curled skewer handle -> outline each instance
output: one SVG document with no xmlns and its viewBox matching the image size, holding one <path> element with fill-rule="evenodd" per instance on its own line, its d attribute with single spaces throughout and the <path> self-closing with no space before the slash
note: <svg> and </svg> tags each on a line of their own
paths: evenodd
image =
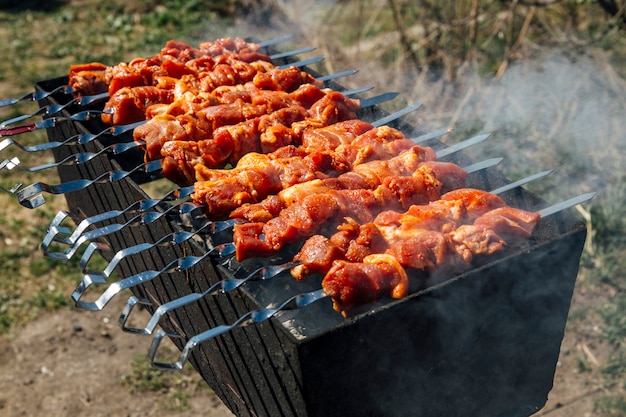
<svg viewBox="0 0 626 417">
<path fill-rule="evenodd" d="M 70 94 L 76 91 L 68 86 L 60 86 L 50 91 L 39 91 L 31 92 L 27 93 L 20 97 L 8 99 L 0 100 L 0 107 L 4 107 L 8 106 L 13 105 L 21 101 L 38 101 L 50 96 L 59 92 L 66 94 Z"/>
<path fill-rule="evenodd" d="M 19 158 L 15 157 L 14 158 L 0 162 L 0 172 L 4 169 L 10 170 L 15 168 L 19 166 L 20 162 Z M 10 188 L 6 188 L 0 185 L 0 189 L 8 193 L 13 194 L 22 187 L 22 183 L 18 183 Z"/>
<path fill-rule="evenodd" d="M 162 169 L 161 160 L 156 160 L 138 166 L 131 170 L 127 171 L 121 170 L 106 172 L 93 179 L 83 179 L 65 182 L 61 184 L 53 185 L 41 182 L 35 183 L 28 186 L 21 190 L 17 195 L 19 203 L 26 208 L 35 208 L 43 204 L 46 200 L 34 198 L 43 193 L 54 194 L 63 194 L 82 190 L 98 182 L 112 182 L 119 181 L 128 177 L 136 172 L 143 171 L 150 173 L 158 171 Z"/>
<path fill-rule="evenodd" d="M 81 223 L 82 230 L 76 229 L 69 238 L 62 238 L 57 240 L 69 245 L 65 252 L 52 252 L 48 250 L 55 236 L 59 234 L 58 228 L 50 228 L 42 246 L 46 256 L 53 259 L 66 260 L 71 258 L 78 250 L 83 243 L 90 241 L 118 232 L 131 225 L 148 224 L 153 222 L 166 215 L 170 212 L 176 209 L 182 212 L 191 211 L 199 207 L 192 203 L 186 203 L 182 206 L 171 206 L 166 211 L 158 212 L 147 212 L 141 213 L 133 217 L 124 223 L 114 223 L 95 229 L 84 232 L 84 228 L 91 226 L 86 223 Z M 119 212 L 108 212 L 103 214 L 115 215 L 120 213 Z M 183 207 L 188 207 L 186 211 Z M 101 216 L 101 220 L 106 216 Z"/>
<path fill-rule="evenodd" d="M 274 308 L 265 308 L 251 311 L 243 315 L 233 323 L 226 325 L 219 325 L 189 338 L 182 350 L 177 361 L 173 363 L 156 362 L 156 355 L 163 338 L 169 334 L 161 329 L 156 332 L 151 343 L 148 354 L 149 361 L 154 368 L 169 370 L 181 370 L 188 358 L 192 350 L 197 346 L 225 333 L 229 332 L 238 327 L 242 327 L 257 324 L 269 320 L 279 312 L 287 310 L 304 308 L 323 298 L 327 297 L 323 289 L 296 295 L 287 300 L 279 306 Z"/>
<path fill-rule="evenodd" d="M 69 155 L 65 158 L 56 162 L 44 164 L 33 167 L 21 167 L 22 170 L 29 172 L 35 172 L 47 169 L 54 168 L 64 165 L 79 164 L 84 164 L 102 155 L 108 154 L 113 155 L 118 155 L 124 152 L 143 146 L 143 142 L 133 141 L 135 142 L 121 143 L 116 143 L 102 149 L 97 152 L 81 152 Z"/>
<path fill-rule="evenodd" d="M 32 115 L 21 116 L 5 123 L 6 125 L 0 126 L 0 137 L 8 136 L 12 136 L 37 130 L 51 128 L 57 126 L 59 123 L 69 121 L 87 121 L 93 119 L 95 115 L 108 114 L 113 112 L 112 108 L 105 110 L 89 110 L 76 113 L 69 116 L 58 116 L 50 117 L 38 122 L 11 127 L 5 127 L 7 125 L 15 123 L 26 118 L 32 117 Z M 57 111 L 57 108 L 52 109 Z"/>
<path fill-rule="evenodd" d="M 107 265 L 102 271 L 98 272 L 91 271 L 90 274 L 99 274 L 106 278 L 110 277 L 110 276 L 122 260 L 130 256 L 136 255 L 154 248 L 165 244 L 176 245 L 182 244 L 210 227 L 210 223 L 206 223 L 203 227 L 197 229 L 192 232 L 182 231 L 173 232 L 164 236 L 153 243 L 145 242 L 122 249 L 115 254 Z M 92 251 L 88 252 L 86 251 L 81 258 L 81 265 L 86 266 L 92 254 Z"/>
<path fill-rule="evenodd" d="M 123 330 L 133 333 L 147 335 L 152 334 L 159 322 L 161 317 L 168 312 L 201 299 L 208 296 L 231 292 L 247 282 L 253 280 L 267 280 L 275 277 L 283 272 L 292 268 L 300 264 L 300 262 L 295 261 L 285 263 L 281 265 L 268 266 L 262 267 L 254 271 L 244 278 L 238 279 L 233 277 L 229 277 L 217 282 L 204 291 L 197 293 L 192 293 L 172 301 L 163 304 L 157 308 L 147 325 L 143 328 L 135 328 L 127 327 L 126 323 L 134 305 L 127 305 L 123 311 L 120 321 Z M 229 270 L 224 272 L 230 274 Z"/>
<path fill-rule="evenodd" d="M 144 215 L 144 217 L 136 217 L 124 223 L 142 221 L 145 225 L 147 219 L 145 216 L 146 212 L 157 207 L 161 207 L 165 203 L 171 201 L 185 199 L 193 192 L 193 186 L 172 190 L 163 197 L 159 199 L 147 199 L 139 200 L 131 204 L 122 210 L 113 210 L 95 215 L 91 217 L 83 219 L 71 234 L 67 233 L 68 237 L 62 238 L 58 236 L 61 232 L 59 229 L 60 224 L 69 216 L 69 213 L 62 211 L 57 214 L 51 223 L 49 227 L 42 246 L 45 253 L 52 242 L 55 242 L 70 245 L 75 245 L 88 228 L 92 227 L 97 223 L 108 221 L 127 213 L 138 211 Z M 198 207 L 194 205 L 189 207 L 186 207 L 193 203 L 184 203 L 177 205 L 170 205 L 164 212 L 170 212 L 179 208 L 182 214 Z"/>
<path fill-rule="evenodd" d="M 103 309 L 110 300 L 122 291 L 152 280 L 165 273 L 185 271 L 211 256 L 218 256 L 223 257 L 232 255 L 235 251 L 235 247 L 233 243 L 226 243 L 221 245 L 216 246 L 200 256 L 190 256 L 179 258 L 171 262 L 159 270 L 150 270 L 144 271 L 120 280 L 109 285 L 105 291 L 94 302 L 84 301 L 81 300 L 88 288 L 95 283 L 102 284 L 106 283 L 102 275 L 94 274 L 86 274 L 73 292 L 71 297 L 75 303 L 76 307 L 93 311 L 99 311 Z"/>
<path fill-rule="evenodd" d="M 89 133 L 85 133 L 72 136 L 62 141 L 54 141 L 42 143 L 34 145 L 23 145 L 11 138 L 4 139 L 0 144 L 0 151 L 11 145 L 16 146 L 26 152 L 35 152 L 53 149 L 70 144 L 86 144 L 105 135 L 118 136 L 147 122 L 145 121 L 135 123 L 126 125 L 120 125 L 107 128 L 96 134 Z M 0 130 L 0 137 L 9 136 L 13 136 L 52 126 L 56 123 L 52 117 L 41 122 L 1 129 Z"/>
<path fill-rule="evenodd" d="M 16 123 L 21 122 L 30 118 L 41 115 L 50 115 L 55 114 L 76 103 L 76 99 L 74 99 L 64 104 L 51 104 L 40 108 L 36 111 L 30 114 L 21 115 L 5 121 L 0 124 L 0 128 L 4 128 L 8 126 Z"/>
</svg>

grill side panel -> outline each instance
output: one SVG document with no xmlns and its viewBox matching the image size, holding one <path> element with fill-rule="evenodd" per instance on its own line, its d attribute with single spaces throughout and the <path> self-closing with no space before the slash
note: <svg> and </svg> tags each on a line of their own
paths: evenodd
<svg viewBox="0 0 626 417">
<path fill-rule="evenodd" d="M 578 258 L 573 254 L 579 254 L 584 244 L 585 229 L 579 228 L 563 238 L 539 245 L 524 253 L 475 270 L 444 285 L 389 306 L 302 345 L 299 349 L 309 416 L 349 415 L 398 417 L 421 416 L 529 416 L 544 406 L 551 388 L 578 268 Z"/>
<path fill-rule="evenodd" d="M 273 323 L 265 323 L 259 326 L 237 329 L 202 345 L 192 351 L 189 361 L 225 404 L 238 416 L 281 416 L 290 417 L 303 415 L 305 409 L 300 390 L 301 383 L 294 345 L 284 342 L 284 329 Z M 190 337 L 219 325 L 229 324 L 258 305 L 238 292 L 205 299 L 169 312 L 159 323 L 163 329 L 181 334 L 183 338 L 171 338 L 180 350 Z M 152 302 L 147 308 L 151 315 L 159 305 L 194 292 L 202 292 L 224 277 L 219 275 L 211 261 L 207 260 L 185 272 L 166 273 L 155 279 L 132 288 L 132 294 Z M 85 218 L 112 210 L 122 210 L 139 200 L 148 197 L 134 180 L 128 178 L 116 182 L 105 181 L 94 184 L 81 191 L 65 194 L 69 210 L 78 222 Z M 123 260 L 116 270 L 119 277 L 112 277 L 110 281 L 131 276 L 149 270 L 159 270 L 182 256 L 201 256 L 206 250 L 194 242 L 173 246 L 163 246 Z M 107 235 L 103 240 L 111 249 L 102 253 L 109 262 L 117 251 L 140 243 L 153 242 L 168 234 L 182 230 L 176 219 L 163 217 L 145 226 L 141 225 L 126 227 L 121 232 Z M 102 156 L 83 164 L 58 166 L 58 173 L 62 183 L 86 178 L 93 179 L 113 170 L 130 169 L 137 165 L 137 159 L 118 162 Z M 63 123 L 47 132 L 50 141 L 62 141 L 77 134 L 99 132 L 102 127 L 87 129 L 80 123 Z M 105 137 L 83 145 L 63 146 L 55 149 L 54 157 L 58 161 L 78 152 L 96 152 L 103 148 L 102 143 L 112 139 Z M 137 214 L 130 213 L 114 219 L 107 223 L 124 223 Z M 63 83 L 63 78 L 51 83 L 42 83 L 38 87 L 47 90 Z M 108 224 L 103 222 L 96 225 L 100 227 Z M 58 102 L 51 97 L 50 103 Z M 133 140 L 128 137 L 120 139 Z"/>
</svg>

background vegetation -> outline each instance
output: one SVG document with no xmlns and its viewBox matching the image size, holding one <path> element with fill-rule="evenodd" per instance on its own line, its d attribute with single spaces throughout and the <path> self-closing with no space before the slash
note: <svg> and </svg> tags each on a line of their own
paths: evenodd
<svg viewBox="0 0 626 417">
<path fill-rule="evenodd" d="M 625 209 L 626 191 L 624 113 L 626 109 L 626 0 L 466 0 L 453 2 L 394 0 L 301 1 L 297 0 L 253 1 L 113 0 L 105 2 L 82 0 L 48 2 L 31 0 L 18 3 L 0 2 L 0 39 L 4 48 L 0 65 L 0 98 L 19 96 L 39 80 L 61 76 L 72 63 L 98 61 L 110 64 L 155 53 L 167 39 L 176 38 L 194 43 L 219 37 L 254 35 L 261 39 L 292 32 L 295 46 L 312 45 L 328 58 L 319 68 L 326 73 L 353 67 L 361 71 L 345 85 L 371 84 L 381 91 L 398 90 L 403 94 L 391 107 L 417 100 L 424 102 L 426 110 L 412 116 L 416 124 L 428 127 L 454 126 L 455 130 L 446 140 L 453 142 L 478 131 L 494 130 L 493 144 L 479 152 L 506 154 L 505 174 L 513 178 L 547 167 L 559 168 L 550 179 L 529 187 L 547 199 L 558 200 L 586 190 L 600 191 L 593 203 L 579 209 L 588 226 L 589 240 L 584 253 L 567 333 L 583 333 L 604 348 L 602 357 L 589 356 L 587 348 L 570 353 L 577 357 L 578 372 L 602 379 L 594 403 L 599 416 L 626 416 L 626 354 Z M 0 331 L 9 337 L 43 311 L 71 307 L 68 296 L 78 279 L 76 266 L 44 260 L 37 246 L 54 213 L 63 207 L 63 199 L 50 196 L 46 205 L 35 211 L 23 210 L 9 193 L 0 192 L 0 260 Z M 8 189 L 17 182 L 52 181 L 48 172 L 44 178 L 15 170 L 0 174 L 0 185 Z M 28 155 L 9 147 L 0 159 L 17 154 L 26 166 L 47 161 L 48 155 Z M 0 109 L 0 121 L 34 109 L 31 103 Z M 18 138 L 25 144 L 46 141 L 43 132 Z"/>
</svg>

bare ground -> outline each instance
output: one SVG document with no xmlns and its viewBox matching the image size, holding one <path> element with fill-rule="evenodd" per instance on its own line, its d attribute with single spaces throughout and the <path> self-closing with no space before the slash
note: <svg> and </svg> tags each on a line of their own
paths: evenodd
<svg viewBox="0 0 626 417">
<path fill-rule="evenodd" d="M 0 414 L 4 416 L 96 417 L 103 416 L 159 416 L 166 413 L 173 417 L 193 416 L 226 417 L 233 415 L 210 390 L 189 384 L 185 392 L 188 397 L 183 411 L 172 410 L 164 401 L 168 396 L 167 389 L 134 393 L 128 385 L 123 383 L 123 379 L 132 373 L 131 365 L 134 358 L 147 352 L 150 339 L 122 332 L 116 322 L 124 300 L 114 300 L 106 311 L 98 313 L 64 309 L 31 322 L 21 330 L 15 339 L 3 338 L 0 353 Z"/>
</svg>

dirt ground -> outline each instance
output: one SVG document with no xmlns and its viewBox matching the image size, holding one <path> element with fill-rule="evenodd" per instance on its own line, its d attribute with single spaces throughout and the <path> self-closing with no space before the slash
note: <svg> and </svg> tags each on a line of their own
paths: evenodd
<svg viewBox="0 0 626 417">
<path fill-rule="evenodd" d="M 25 416 L 72 417 L 102 417 L 106 416 L 131 417 L 159 416 L 166 414 L 172 417 L 187 416 L 228 417 L 233 415 L 216 395 L 207 390 L 197 390 L 188 399 L 188 405 L 184 411 L 174 411 L 163 407 L 164 391 L 152 391 L 132 393 L 129 387 L 121 382 L 123 377 L 131 373 L 132 359 L 147 351 L 151 338 L 133 335 L 123 332 L 116 323 L 124 299 L 117 299 L 105 311 L 96 313 L 76 310 L 63 310 L 42 317 L 28 324 L 14 340 L 2 339 L 0 351 L 0 415 L 10 417 Z"/>
<path fill-rule="evenodd" d="M 229 417 L 233 415 L 214 394 L 205 390 L 197 390 L 189 397 L 186 411 L 163 410 L 164 391 L 133 392 L 121 380 L 131 372 L 132 359 L 147 351 L 150 338 L 125 333 L 116 324 L 124 299 L 116 299 L 100 313 L 72 310 L 63 310 L 42 317 L 28 324 L 15 339 L 3 338 L 0 353 L 0 414 L 7 417 L 30 416 L 67 417 L 130 416 L 158 416 L 166 413 L 172 417 L 187 416 Z M 562 346 L 562 351 L 548 403 L 537 415 L 553 417 L 582 417 L 593 416 L 593 400 L 601 391 L 601 381 L 593 369 L 581 372 L 578 365 L 581 358 L 593 367 L 602 363 L 604 348 L 596 334 L 593 324 L 576 320 L 577 325 L 568 327 Z M 589 295 L 577 290 L 573 303 L 590 302 Z"/>
</svg>

